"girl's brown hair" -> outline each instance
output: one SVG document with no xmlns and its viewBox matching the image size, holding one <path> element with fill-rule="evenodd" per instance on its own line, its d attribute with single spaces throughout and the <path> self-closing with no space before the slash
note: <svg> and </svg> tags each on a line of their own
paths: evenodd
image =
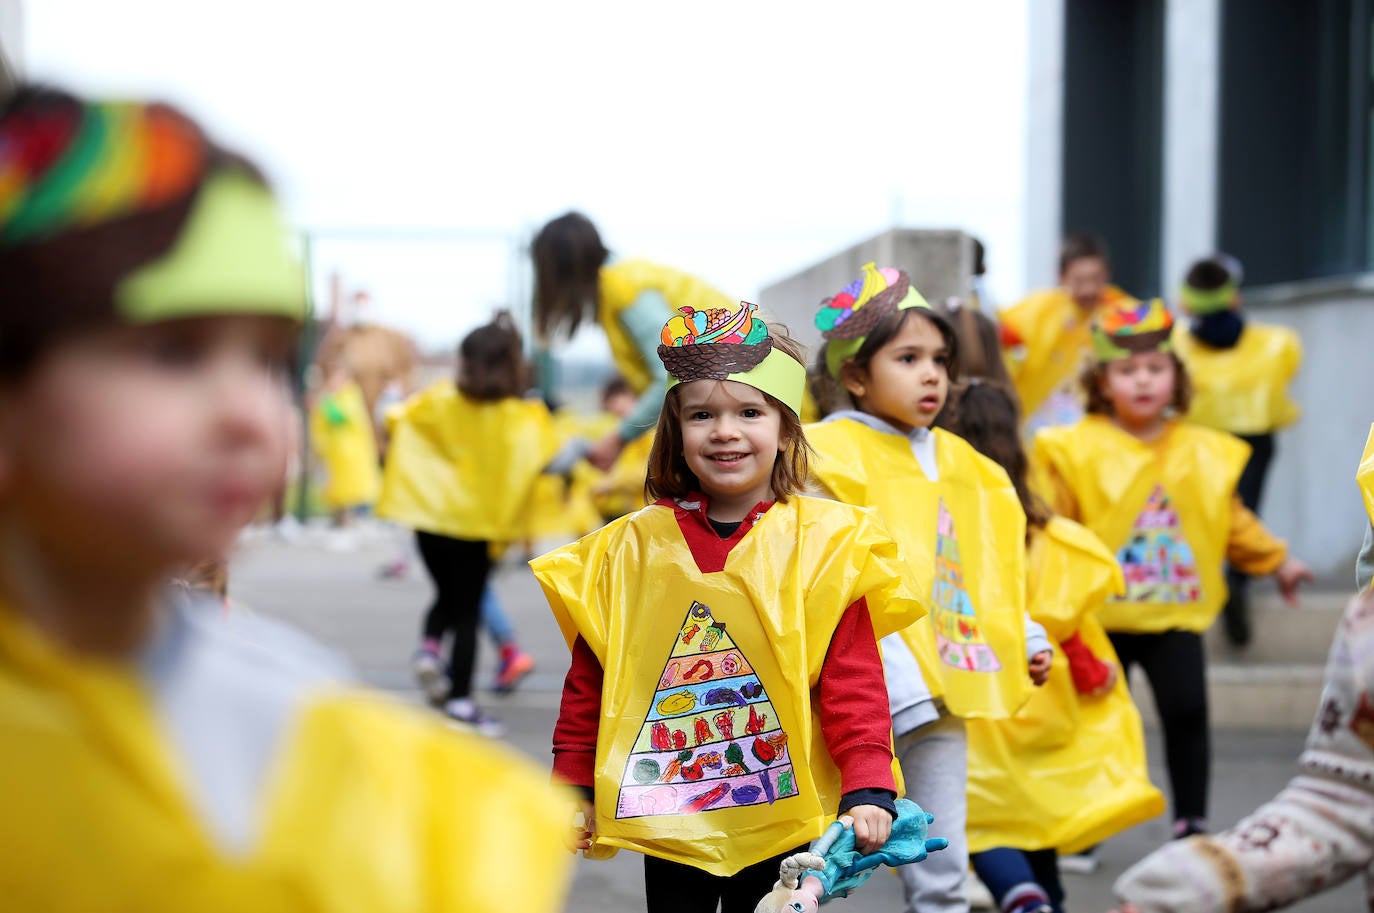
<svg viewBox="0 0 1374 913">
<path fill-rule="evenodd" d="M 541 338 L 546 339 L 564 328 L 570 336 L 585 319 L 595 320 L 600 300 L 599 274 L 609 255 L 594 224 L 583 214 L 571 211 L 548 222 L 534 238 L 531 248 L 535 274 L 533 309 L 535 325 Z"/>
<path fill-rule="evenodd" d="M 512 397 L 522 397 L 528 388 L 529 368 L 523 356 L 521 336 L 509 312 L 500 311 L 491 322 L 474 330 L 463 339 L 459 348 L 460 359 L 457 386 L 464 397 L 481 402 L 490 402 Z"/>
<path fill-rule="evenodd" d="M 645 501 L 651 503 L 663 498 L 683 498 L 701 490 L 699 480 L 686 464 L 681 427 L 680 385 L 668 390 L 658 421 L 645 482 Z M 786 441 L 786 446 L 775 458 L 770 483 L 777 502 L 785 503 L 790 496 L 804 490 L 810 477 L 810 459 L 812 451 L 805 438 L 800 418 L 790 408 L 768 393 L 763 392 L 766 402 L 781 414 L 780 440 Z M 799 344 L 774 325 L 770 330 L 774 347 L 804 366 L 804 357 Z"/>
<path fill-rule="evenodd" d="M 1086 396 L 1085 413 L 1110 416 L 1114 411 L 1111 402 L 1102 391 L 1102 386 L 1106 376 L 1107 363 L 1094 360 L 1085 365 L 1079 379 Z M 1167 352 L 1175 370 L 1174 394 L 1169 406 L 1180 416 L 1187 414 L 1193 395 L 1193 387 L 1185 365 L 1173 351 Z"/>
<path fill-rule="evenodd" d="M 953 430 L 981 453 L 1005 469 L 1015 489 L 1027 518 L 1028 527 L 1043 528 L 1053 514 L 1046 504 L 1031 492 L 1027 480 L 1029 462 L 1021 441 L 1019 412 L 1015 397 L 1006 387 L 974 378 L 958 395 L 958 424 Z"/>
</svg>

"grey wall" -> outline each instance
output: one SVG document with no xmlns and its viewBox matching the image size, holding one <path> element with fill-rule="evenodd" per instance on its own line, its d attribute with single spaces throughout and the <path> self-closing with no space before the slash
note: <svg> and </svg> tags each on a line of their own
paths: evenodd
<svg viewBox="0 0 1374 913">
<path fill-rule="evenodd" d="M 8 90 L 22 70 L 22 57 L 23 45 L 22 38 L 23 12 L 20 0 L 0 0 L 0 94 Z"/>
<path fill-rule="evenodd" d="M 791 335 L 811 348 L 812 354 L 821 340 L 813 324 L 814 314 L 823 299 L 832 296 L 861 275 L 863 265 L 871 261 L 882 267 L 891 266 L 905 271 L 920 292 L 932 303 L 951 296 L 968 296 L 973 257 L 971 237 L 960 231 L 893 229 L 838 253 L 795 274 L 767 286 L 761 290 L 758 302 L 768 319 L 775 319 L 787 325 Z"/>
<path fill-rule="evenodd" d="M 1332 575 L 1338 583 L 1354 588 L 1353 565 L 1367 521 L 1354 476 L 1374 414 L 1374 371 L 1371 367 L 1369 341 L 1374 338 L 1374 276 L 1357 283 L 1311 283 L 1252 291 L 1246 301 L 1251 319 L 1291 327 L 1301 335 L 1305 353 L 1304 363 L 1292 389 L 1304 412 L 1299 422 L 1278 436 L 1276 460 L 1272 466 L 1261 508 L 1262 519 L 1279 535 L 1288 539 L 1294 554 L 1309 563 L 1320 575 Z"/>
</svg>

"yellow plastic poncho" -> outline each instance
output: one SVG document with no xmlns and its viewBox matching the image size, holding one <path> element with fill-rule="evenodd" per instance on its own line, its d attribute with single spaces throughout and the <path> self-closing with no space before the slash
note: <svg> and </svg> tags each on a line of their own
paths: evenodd
<svg viewBox="0 0 1374 913">
<path fill-rule="evenodd" d="M 1297 334 L 1288 328 L 1259 324 L 1247 324 L 1236 346 L 1229 349 L 1216 349 L 1199 342 L 1185 325 L 1177 324 L 1172 337 L 1175 351 L 1187 366 L 1193 389 L 1193 395 L 1187 418 L 1192 421 L 1214 429 L 1245 435 L 1269 433 L 1292 424 L 1300 416 L 1300 408 L 1288 395 L 1287 387 L 1299 369 L 1302 357 L 1301 343 Z"/>
<path fill-rule="evenodd" d="M 1092 697 L 1077 694 L 1064 652 L 1056 651 L 1048 680 L 1010 720 L 972 720 L 968 722 L 968 839 L 970 853 L 1006 846 L 1029 850 L 1055 848 L 1074 853 L 1163 812 L 1165 799 L 1149 782 L 1141 721 L 1123 674 L 1108 694 Z M 1044 529 L 1032 531 L 1028 560 L 1028 611 L 1057 643 L 1077 634 L 1099 660 L 1116 663 L 1116 654 L 1093 610 L 1107 597 L 1125 588 L 1114 557 L 1091 532 L 1074 522 L 1056 516 Z"/>
<path fill-rule="evenodd" d="M 334 391 L 323 393 L 311 411 L 310 428 L 312 447 L 325 468 L 326 478 L 319 494 L 331 511 L 374 504 L 378 496 L 381 476 L 377 446 L 372 422 L 361 391 L 357 384 L 350 381 Z"/>
<path fill-rule="evenodd" d="M 1222 567 L 1224 558 L 1249 574 L 1270 574 L 1284 558 L 1284 548 L 1240 504 L 1234 493 L 1250 447 L 1232 435 L 1181 421 L 1171 421 L 1157 439 L 1149 444 L 1116 427 L 1108 418 L 1091 414 L 1076 425 L 1042 430 L 1033 440 L 1031 460 L 1043 494 L 1057 512 L 1086 525 L 1116 554 L 1126 579 L 1127 596 L 1107 600 L 1099 614 L 1107 631 L 1154 632 L 1176 629 L 1205 632 L 1227 599 Z"/>
<path fill-rule="evenodd" d="M 806 436 L 818 455 L 811 466 L 821 484 L 840 501 L 875 508 L 893 534 L 909 564 L 918 592 L 931 603 L 930 619 L 902 632 L 934 697 L 942 698 L 950 712 L 961 717 L 1008 717 L 1029 698 L 1024 620 L 1025 590 L 1025 512 L 1005 471 L 956 435 L 934 428 L 939 481 L 931 482 L 920 469 L 905 437 L 876 430 L 848 418 L 806 427 Z"/>
<path fill-rule="evenodd" d="M 461 735 L 386 699 L 360 694 L 323 694 L 305 707 L 276 755 L 260 800 L 258 838 L 246 851 L 230 853 L 214 843 L 183 782 L 179 757 L 161 729 L 152 695 L 130 668 L 62 653 L 7 609 L 0 609 L 0 876 L 0 895 L 7 910 L 97 913 L 427 913 L 438 910 L 549 913 L 561 909 L 571 857 L 561 848 L 571 806 L 531 764 L 494 742 Z"/>
<path fill-rule="evenodd" d="M 673 316 L 683 305 L 699 310 L 736 307 L 736 302 L 703 281 L 685 273 L 643 260 L 627 260 L 610 264 L 602 268 L 599 275 L 600 293 L 598 320 L 606 333 L 616 367 L 637 394 L 642 394 L 651 386 L 652 376 L 633 338 L 620 321 L 620 314 L 631 306 L 641 291 L 650 290 L 658 291 L 669 304 L 664 319 Z"/>
<path fill-rule="evenodd" d="M 1093 314 L 1086 316 L 1064 288 L 1038 290 L 997 315 L 1005 333 L 1014 342 L 1005 349 L 1006 366 L 1017 392 L 1025 419 L 1039 426 L 1060 424 L 1081 417 L 1083 396 L 1076 379 L 1092 346 L 1090 328 Z M 1099 311 L 1130 297 L 1117 287 L 1108 286 L 1099 305 Z"/>
<path fill-rule="evenodd" d="M 598 528 L 603 523 L 594 503 L 593 489 L 602 475 L 584 461 L 579 461 L 568 477 L 545 475 L 537 479 L 529 510 L 526 538 L 531 540 L 563 536 L 582 536 Z M 588 441 L 597 441 L 616 426 L 613 416 L 607 417 L 598 416 L 590 421 L 561 409 L 553 417 L 555 433 L 561 444 L 579 437 Z"/>
<path fill-rule="evenodd" d="M 376 509 L 378 515 L 418 530 L 465 540 L 507 542 L 525 537 L 530 502 L 536 480 L 559 449 L 549 411 L 541 401 L 509 398 L 493 402 L 478 402 L 463 396 L 452 382 L 441 382 L 419 393 L 387 413 L 390 437 L 381 493 Z"/>
<path fill-rule="evenodd" d="M 873 516 L 848 506 L 815 498 L 795 497 L 769 509 L 731 551 L 721 572 L 701 573 L 670 508 L 658 503 L 614 522 L 596 533 L 535 560 L 532 564 L 570 648 L 581 635 L 603 667 L 604 679 L 595 765 L 596 847 L 624 847 L 725 876 L 819 836 L 834 818 L 841 795 L 839 773 L 827 750 L 811 700 L 835 628 L 850 605 L 864 597 L 878 638 L 911 623 L 922 615 L 892 541 Z"/>
<path fill-rule="evenodd" d="M 1368 517 L 1374 524 L 1374 425 L 1370 431 L 1356 476 L 1357 482 L 1361 489 Z"/>
<path fill-rule="evenodd" d="M 608 472 L 593 484 L 594 503 L 604 518 L 616 518 L 645 507 L 644 490 L 649 460 L 656 432 L 651 430 L 644 433 L 626 444 Z"/>
</svg>

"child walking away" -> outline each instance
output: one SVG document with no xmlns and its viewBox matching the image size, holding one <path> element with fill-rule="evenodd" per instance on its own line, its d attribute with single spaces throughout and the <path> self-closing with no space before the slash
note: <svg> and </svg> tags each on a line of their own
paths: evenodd
<svg viewBox="0 0 1374 913">
<path fill-rule="evenodd" d="M 460 343 L 458 382 L 440 382 L 410 399 L 388 415 L 390 441 L 377 514 L 415 529 L 420 555 L 437 591 L 423 624 L 422 641 L 412 663 L 422 691 L 452 719 L 493 737 L 502 733 L 501 724 L 477 708 L 471 697 L 482 597 L 491 568 L 490 545 L 520 539 L 535 482 L 543 472 L 565 473 L 582 453 L 576 442 L 560 450 L 550 414 L 542 401 L 522 398 L 528 376 L 519 333 L 504 311 L 491 322 L 473 331 Z M 445 635 L 452 639 L 447 663 L 440 656 Z"/>
<path fill-rule="evenodd" d="M 1171 348 L 1172 318 L 1158 299 L 1116 307 L 1104 313 L 1094 328 L 1095 361 L 1082 375 L 1090 414 L 1074 426 L 1044 430 L 1034 439 L 1032 458 L 1042 475 L 1044 491 L 1056 512 L 1087 525 L 1116 554 L 1125 576 L 1126 594 L 1110 598 L 1099 613 L 1125 670 L 1140 664 L 1151 684 L 1163 730 L 1177 837 L 1206 831 L 1210 760 L 1207 699 L 1202 633 L 1212 624 L 1226 597 L 1222 561 L 1253 575 L 1275 574 L 1283 596 L 1293 603 L 1299 582 L 1311 579 L 1310 571 L 1244 507 L 1235 492 L 1249 448 L 1235 437 L 1176 419 L 1188 409 L 1189 376 Z"/>
<path fill-rule="evenodd" d="M 931 428 L 944 407 L 951 379 L 957 377 L 958 345 L 951 326 L 931 310 L 903 272 L 867 264 L 862 277 L 823 304 L 815 321 L 827 340 L 822 356 L 825 375 L 842 385 L 852 406 L 806 429 L 816 452 L 815 477 L 839 501 L 876 509 L 897 540 L 921 595 L 932 603 L 931 617 L 882 640 L 882 653 L 897 749 L 910 797 L 937 818 L 931 833 L 950 839 L 950 847 L 921 865 L 899 867 L 909 911 L 967 911 L 965 817 L 966 743 L 964 718 L 1012 716 L 1030 695 L 1027 668 L 1042 683 L 1052 656 L 1050 641 L 1025 615 L 1025 512 L 1006 472 L 952 433 Z"/>
<path fill-rule="evenodd" d="M 1368 894 L 1370 865 L 1374 855 L 1374 671 L 1374 601 L 1366 541 L 1356 573 L 1361 594 L 1350 603 L 1338 628 L 1327 660 L 1321 701 L 1298 764 L 1299 772 L 1283 791 L 1225 832 L 1169 844 L 1146 857 L 1118 878 L 1113 891 L 1123 902 L 1118 913 L 1255 913 L 1284 908 L 1364 873 Z M 1370 522 L 1374 527 L 1374 432 L 1372 428 L 1356 477 Z"/>
<path fill-rule="evenodd" d="M 1299 368 L 1302 356 L 1300 339 L 1291 329 L 1249 322 L 1242 310 L 1239 286 L 1242 279 L 1240 264 L 1232 258 L 1220 255 L 1195 262 L 1187 273 L 1179 295 L 1181 306 L 1192 318 L 1188 327 L 1176 326 L 1172 338 L 1181 361 L 1187 366 L 1194 391 L 1187 418 L 1208 427 L 1233 433 L 1250 445 L 1251 450 L 1236 490 L 1245 506 L 1258 515 L 1265 479 L 1275 451 L 1275 433 L 1297 420 L 1300 410 L 1286 390 Z M 1252 625 L 1247 600 L 1248 576 L 1234 568 L 1227 568 L 1228 597 L 1222 613 L 1228 640 L 1238 647 L 1250 642 Z"/>
<path fill-rule="evenodd" d="M 876 638 L 914 622 L 921 614 L 894 545 L 874 516 L 843 504 L 798 496 L 808 472 L 808 447 L 798 418 L 806 377 L 794 343 L 754 316 L 754 304 L 681 314 L 665 325 L 659 354 L 671 376 L 650 462 L 648 506 L 532 563 L 573 655 L 553 743 L 555 776 L 584 790 L 586 823 L 575 845 L 595 853 L 622 847 L 644 853 L 646 891 L 650 913 L 749 913 L 774 884 L 781 860 L 821 834 L 840 811 L 853 817 L 860 850 L 870 851 L 885 842 L 894 816 L 897 783 Z"/>
<path fill-rule="evenodd" d="M 954 407 L 960 436 L 1007 470 L 1028 516 L 1027 608 L 1033 619 L 1045 628 L 1058 647 L 1047 681 L 1010 720 L 969 720 L 968 838 L 974 869 L 989 888 L 1003 913 L 1062 913 L 1064 893 L 1059 880 L 1056 849 L 1076 851 L 1162 813 L 1164 798 L 1149 782 L 1141 722 L 1095 609 L 1108 597 L 1124 590 L 1117 560 L 1089 530 L 1072 521 L 1052 515 L 1027 486 L 1027 460 L 1018 431 L 1019 417 L 1011 393 L 992 384 L 974 382 L 960 393 Z"/>
<path fill-rule="evenodd" d="M 0 107 L 0 607 L 0 884 L 7 910 L 162 912 L 228 910 L 406 913 L 561 909 L 568 868 L 560 843 L 565 800 L 513 753 L 458 733 L 393 702 L 343 687 L 344 663 L 302 636 L 252 613 L 224 612 L 216 599 L 199 601 L 163 584 L 180 569 L 225 552 L 278 484 L 287 458 L 290 360 L 307 311 L 303 276 L 287 252 L 288 232 L 259 173 L 245 160 L 212 143 L 190 119 L 165 105 L 85 101 L 55 90 L 22 87 Z"/>
</svg>

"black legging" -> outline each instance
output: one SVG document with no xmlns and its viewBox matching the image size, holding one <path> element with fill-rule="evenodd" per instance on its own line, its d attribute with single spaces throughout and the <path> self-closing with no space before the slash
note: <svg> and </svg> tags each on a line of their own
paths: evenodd
<svg viewBox="0 0 1374 913">
<path fill-rule="evenodd" d="M 436 597 L 425 618 L 423 632 L 425 638 L 441 639 L 447 631 L 453 633 L 453 642 L 449 658 L 450 698 L 465 698 L 470 694 L 477 647 L 481 598 L 491 566 L 488 543 L 484 541 L 463 540 L 417 530 L 417 544 L 423 562 L 436 587 Z"/>
<path fill-rule="evenodd" d="M 716 876 L 691 866 L 646 855 L 643 859 L 648 913 L 716 913 L 718 904 L 721 913 L 752 913 L 760 900 L 771 891 L 779 876 L 780 863 L 788 856 L 807 849 L 804 845 L 744 868 L 730 877 Z"/>
<path fill-rule="evenodd" d="M 1210 740 L 1203 640 L 1198 633 L 1180 630 L 1138 634 L 1113 632 L 1108 635 L 1127 674 L 1133 664 L 1139 664 L 1144 670 L 1153 692 L 1165 742 L 1166 760 L 1171 787 L 1175 819 L 1206 818 L 1210 767 Z"/>
<path fill-rule="evenodd" d="M 1274 434 L 1270 433 L 1255 435 L 1237 435 L 1251 447 L 1251 453 L 1238 481 L 1236 491 L 1245 507 L 1258 515 L 1267 473 L 1275 452 Z M 1245 588 L 1249 579 L 1248 575 L 1228 566 L 1227 575 L 1228 588 L 1232 593 Z"/>
</svg>

